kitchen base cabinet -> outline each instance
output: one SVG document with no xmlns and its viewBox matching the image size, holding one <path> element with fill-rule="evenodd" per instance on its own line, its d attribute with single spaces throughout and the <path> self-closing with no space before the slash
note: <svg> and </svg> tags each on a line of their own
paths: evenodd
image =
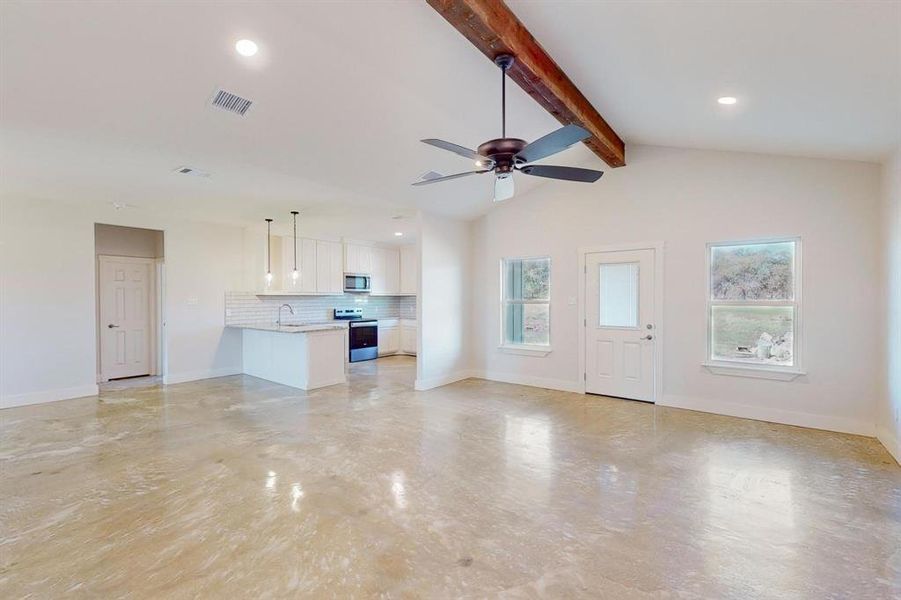
<svg viewBox="0 0 901 600">
<path fill-rule="evenodd" d="M 400 350 L 400 334 L 398 322 L 395 318 L 394 320 L 379 320 L 378 325 L 378 342 L 379 356 L 383 356 L 395 354 Z"/>
<path fill-rule="evenodd" d="M 401 320 L 400 329 L 400 351 L 405 354 L 416 355 L 417 351 L 417 322 L 414 320 L 407 320 Z"/>
</svg>

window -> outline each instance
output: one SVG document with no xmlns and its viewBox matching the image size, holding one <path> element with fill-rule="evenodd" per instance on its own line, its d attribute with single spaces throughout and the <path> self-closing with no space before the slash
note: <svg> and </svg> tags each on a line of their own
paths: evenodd
<svg viewBox="0 0 901 600">
<path fill-rule="evenodd" d="M 603 327 L 615 327 L 638 328 L 639 298 L 638 294 L 639 286 L 639 263 L 621 263 L 615 264 L 605 263 L 599 265 L 599 325 Z"/>
<path fill-rule="evenodd" d="M 502 287 L 502 320 L 503 324 L 502 341 L 503 346 L 549 346 L 550 336 L 550 257 L 541 258 L 504 259 L 501 265 Z"/>
<path fill-rule="evenodd" d="M 772 241 L 708 244 L 708 366 L 726 365 L 739 368 L 800 373 L 800 239 L 785 239 Z"/>
</svg>

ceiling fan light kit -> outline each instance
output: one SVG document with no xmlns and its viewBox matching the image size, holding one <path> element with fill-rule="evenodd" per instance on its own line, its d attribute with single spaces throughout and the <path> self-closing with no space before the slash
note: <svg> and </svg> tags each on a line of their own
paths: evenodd
<svg viewBox="0 0 901 600">
<path fill-rule="evenodd" d="M 506 133 L 506 107 L 505 89 L 507 71 L 514 63 L 514 56 L 501 53 L 494 61 L 501 70 L 502 80 L 502 133 L 501 137 L 481 143 L 475 151 L 440 139 L 423 139 L 422 142 L 457 154 L 474 161 L 476 166 L 483 167 L 478 170 L 420 180 L 411 185 L 418 186 L 460 178 L 472 175 L 493 172 L 495 176 L 495 202 L 511 198 L 514 194 L 513 172 L 519 171 L 526 175 L 588 183 L 597 181 L 604 173 L 600 171 L 572 167 L 528 164 L 560 152 L 579 142 L 591 137 L 590 133 L 579 125 L 569 124 L 530 143 L 518 138 L 507 138 Z"/>
</svg>

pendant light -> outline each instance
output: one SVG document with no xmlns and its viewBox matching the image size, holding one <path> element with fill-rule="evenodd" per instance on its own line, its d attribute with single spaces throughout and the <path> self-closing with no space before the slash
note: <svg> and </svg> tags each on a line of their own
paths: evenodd
<svg viewBox="0 0 901 600">
<path fill-rule="evenodd" d="M 294 268 L 292 272 L 292 279 L 295 283 L 299 277 L 299 273 L 297 267 L 297 215 L 300 213 L 297 211 L 291 211 L 293 218 L 293 233 L 294 255 Z"/>
<path fill-rule="evenodd" d="M 267 271 L 265 276 L 267 287 L 271 284 L 273 277 L 271 271 L 271 224 L 274 219 L 268 218 L 264 219 L 267 223 Z"/>
</svg>

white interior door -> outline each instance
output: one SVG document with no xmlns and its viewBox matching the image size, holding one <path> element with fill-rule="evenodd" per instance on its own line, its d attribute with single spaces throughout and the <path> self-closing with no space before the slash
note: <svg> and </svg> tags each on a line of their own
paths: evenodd
<svg viewBox="0 0 901 600">
<path fill-rule="evenodd" d="M 656 331 L 653 319 L 655 312 L 655 249 L 591 253 L 586 255 L 586 318 L 585 322 L 586 356 L 586 392 L 645 401 L 654 401 L 654 392 Z"/>
<path fill-rule="evenodd" d="M 105 380 L 152 374 L 152 297 L 154 269 L 152 259 L 147 259 L 100 256 L 99 292 L 100 312 L 101 378 Z"/>
</svg>

